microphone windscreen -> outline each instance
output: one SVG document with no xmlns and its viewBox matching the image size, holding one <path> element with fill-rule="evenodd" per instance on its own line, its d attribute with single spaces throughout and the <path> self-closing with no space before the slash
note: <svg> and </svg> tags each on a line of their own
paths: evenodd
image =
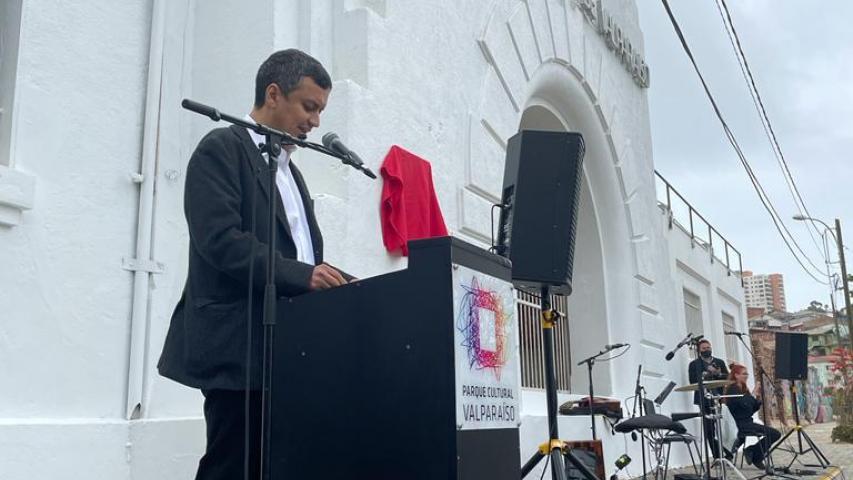
<svg viewBox="0 0 853 480">
<path fill-rule="evenodd" d="M 332 148 L 331 145 L 333 142 L 339 138 L 337 134 L 333 132 L 328 132 L 322 136 L 322 144 L 328 148 Z"/>
</svg>

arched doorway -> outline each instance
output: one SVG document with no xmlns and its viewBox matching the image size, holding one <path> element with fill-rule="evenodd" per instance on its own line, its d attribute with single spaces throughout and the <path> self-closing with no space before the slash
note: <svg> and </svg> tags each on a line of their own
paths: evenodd
<svg viewBox="0 0 853 480">
<path fill-rule="evenodd" d="M 579 201 L 577 231 L 573 277 L 573 292 L 571 297 L 555 300 L 557 310 L 567 309 L 568 321 L 557 327 L 555 340 L 558 381 L 558 386 L 563 392 L 582 393 L 589 391 L 587 372 L 577 370 L 576 362 L 592 347 L 608 343 L 604 262 L 596 211 L 592 198 L 589 178 L 584 173 Z M 532 98 L 522 113 L 519 130 L 576 131 L 545 99 L 537 96 Z M 520 329 L 522 349 L 535 347 L 539 341 L 536 328 L 527 328 L 523 325 Z M 608 369 L 597 369 L 595 376 L 596 389 L 603 394 L 610 393 L 610 377 Z M 522 370 L 541 371 L 537 364 L 542 359 L 529 355 L 525 356 L 522 350 Z M 529 321 L 528 315 L 520 314 L 521 322 Z M 570 386 L 565 384 L 566 380 L 570 380 Z M 532 387 L 540 387 L 535 382 Z"/>
</svg>

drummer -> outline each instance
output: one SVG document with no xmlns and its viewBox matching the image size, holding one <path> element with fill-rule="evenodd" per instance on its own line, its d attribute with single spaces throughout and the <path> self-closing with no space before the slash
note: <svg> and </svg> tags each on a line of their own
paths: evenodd
<svg viewBox="0 0 853 480">
<path fill-rule="evenodd" d="M 771 427 L 753 422 L 753 415 L 761 406 L 761 383 L 756 383 L 754 392 L 750 393 L 746 382 L 749 375 L 745 366 L 732 363 L 729 378 L 734 382 L 726 387 L 726 395 L 741 395 L 743 396 L 724 399 L 729 410 L 737 425 L 739 439 L 749 436 L 758 436 L 758 443 L 744 449 L 744 456 L 747 462 L 752 464 L 761 469 L 765 468 L 764 462 L 769 446 L 778 441 L 781 435 L 779 431 Z M 761 441 L 766 434 L 766 441 Z"/>
<path fill-rule="evenodd" d="M 699 357 L 690 363 L 688 368 L 690 384 L 698 383 L 701 375 L 703 381 L 726 380 L 729 372 L 724 361 L 718 358 L 713 357 L 711 343 L 706 339 L 701 339 L 697 345 Z M 713 404 L 707 397 L 704 402 L 704 411 L 707 415 L 704 419 L 704 427 L 705 437 L 715 458 L 719 458 L 719 445 L 716 438 L 715 422 L 713 418 L 708 418 L 707 414 L 712 411 Z M 710 394 L 723 395 L 722 387 L 707 390 Z M 700 394 L 698 390 L 694 393 L 694 405 L 700 405 Z M 723 449 L 724 456 L 730 460 L 732 456 L 728 450 Z"/>
</svg>

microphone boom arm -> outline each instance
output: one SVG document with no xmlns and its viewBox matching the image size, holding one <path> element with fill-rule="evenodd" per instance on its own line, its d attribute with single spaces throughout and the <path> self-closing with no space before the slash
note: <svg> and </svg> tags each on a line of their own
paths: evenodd
<svg viewBox="0 0 853 480">
<path fill-rule="evenodd" d="M 295 145 L 300 147 L 314 150 L 326 155 L 337 158 L 343 163 L 351 166 L 361 171 L 370 178 L 375 179 L 376 175 L 368 168 L 361 165 L 357 165 L 349 156 L 341 154 L 325 147 L 325 146 L 304 140 L 292 136 L 287 133 L 259 124 L 247 121 L 241 118 L 222 113 L 218 110 L 214 108 L 189 99 L 184 99 L 181 103 L 182 107 L 186 109 L 205 116 L 214 121 L 218 121 L 223 120 L 230 123 L 241 126 L 254 131 L 260 135 L 280 139 L 281 143 Z"/>
</svg>

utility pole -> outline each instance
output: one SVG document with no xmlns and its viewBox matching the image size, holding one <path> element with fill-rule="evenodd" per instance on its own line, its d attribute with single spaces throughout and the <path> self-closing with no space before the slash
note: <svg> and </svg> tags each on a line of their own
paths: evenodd
<svg viewBox="0 0 853 480">
<path fill-rule="evenodd" d="M 844 251 L 840 221 L 837 217 L 835 220 L 836 238 L 841 266 L 842 280 L 845 304 L 845 316 L 847 321 L 848 333 L 848 340 L 850 343 L 851 349 L 853 349 L 853 315 L 851 315 L 851 302 Z M 839 339 L 839 344 L 841 343 Z"/>
</svg>

